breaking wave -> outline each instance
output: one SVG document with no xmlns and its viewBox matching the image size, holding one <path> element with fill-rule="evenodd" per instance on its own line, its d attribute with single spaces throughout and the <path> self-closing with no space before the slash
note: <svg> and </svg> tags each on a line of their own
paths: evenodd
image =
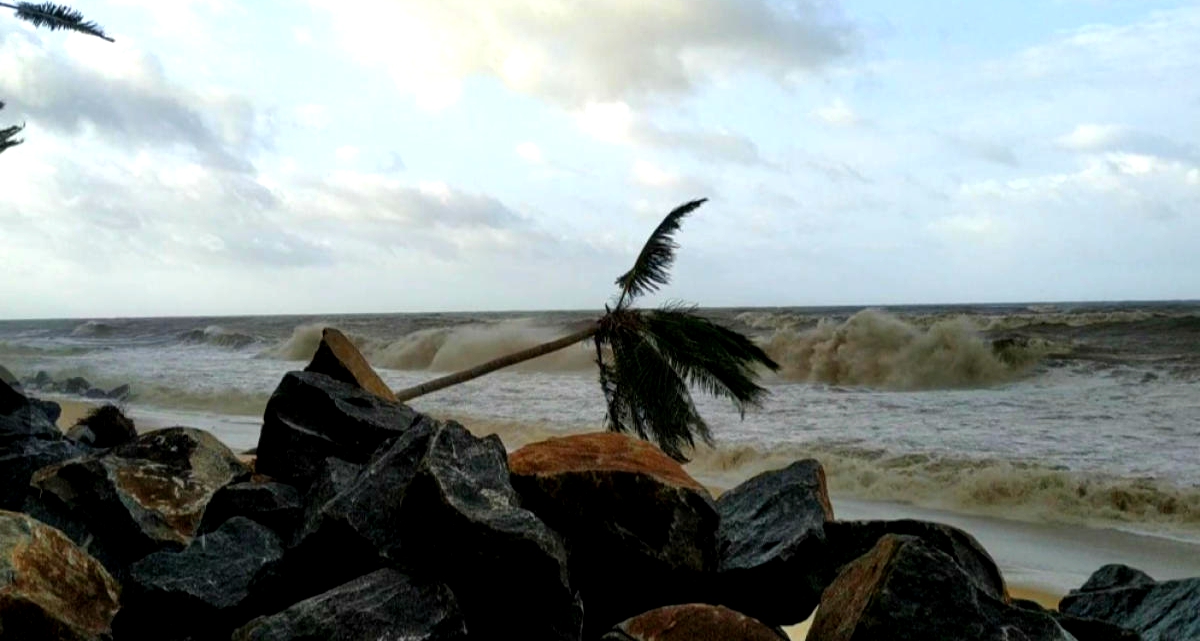
<svg viewBox="0 0 1200 641">
<path fill-rule="evenodd" d="M 100 338 L 112 336 L 116 331 L 117 327 L 113 324 L 94 320 L 90 320 L 79 324 L 73 328 L 71 335 L 77 337 L 87 337 Z"/>
<path fill-rule="evenodd" d="M 1121 525 L 1200 537 L 1200 487 L 1183 487 L 1151 478 L 1125 478 L 1067 470 L 1033 463 L 961 458 L 931 454 L 896 454 L 878 450 L 832 445 L 774 445 L 767 449 L 751 445 L 720 444 L 715 448 L 697 449 L 688 472 L 718 493 L 756 474 L 781 467 L 801 458 L 817 458 L 825 468 L 831 494 L 858 499 L 894 502 L 1022 520 L 1108 526 Z"/>
<path fill-rule="evenodd" d="M 808 329 L 779 328 L 764 343 L 764 348 L 781 366 L 780 375 L 786 379 L 836 385 L 864 386 L 903 390 L 975 387 L 1005 383 L 1019 378 L 1037 361 L 1045 346 L 1030 342 L 1005 346 L 1000 350 L 966 319 L 944 319 L 923 328 L 881 311 L 863 310 L 841 323 L 824 319 Z"/>
<path fill-rule="evenodd" d="M 565 333 L 564 329 L 538 325 L 528 320 L 513 320 L 488 324 L 467 324 L 417 330 L 394 340 L 369 338 L 351 333 L 345 333 L 374 367 L 401 370 L 452 371 L 465 368 L 560 337 Z M 296 327 L 288 339 L 261 352 L 259 356 L 287 360 L 309 360 L 316 351 L 327 323 L 310 323 Z M 569 348 L 516 365 L 512 369 L 520 371 L 561 372 L 586 370 L 594 366 L 592 351 L 581 348 Z"/>
<path fill-rule="evenodd" d="M 217 325 L 211 325 L 201 329 L 192 329 L 177 336 L 179 341 L 186 344 L 202 344 L 231 349 L 242 349 L 259 341 L 255 336 L 227 329 Z"/>
</svg>

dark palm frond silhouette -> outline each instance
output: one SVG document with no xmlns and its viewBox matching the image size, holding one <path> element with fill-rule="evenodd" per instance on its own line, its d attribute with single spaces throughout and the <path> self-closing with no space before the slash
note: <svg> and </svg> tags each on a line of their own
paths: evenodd
<svg viewBox="0 0 1200 641">
<path fill-rule="evenodd" d="M 21 144 L 24 140 L 15 138 L 23 129 L 24 125 L 13 125 L 0 130 L 0 153 L 10 148 Z M 4 108 L 5 104 L 0 101 L 0 111 Z"/>
<path fill-rule="evenodd" d="M 36 3 L 30 2 L 18 2 L 14 4 L 0 1 L 0 7 L 14 9 L 17 18 L 30 22 L 36 27 L 52 30 L 68 30 L 82 33 L 100 38 L 110 42 L 115 41 L 110 37 L 106 35 L 102 27 L 92 21 L 85 20 L 80 12 L 70 7 L 49 2 Z"/>
<path fill-rule="evenodd" d="M 747 408 L 759 405 L 768 391 L 756 382 L 760 368 L 778 370 L 778 365 L 747 337 L 699 315 L 693 305 L 669 304 L 657 309 L 644 310 L 631 307 L 635 298 L 666 286 L 678 246 L 673 238 L 685 217 L 706 202 L 702 198 L 684 204 L 669 213 L 646 241 L 632 268 L 615 280 L 620 289 L 613 307 L 606 306 L 604 315 L 572 334 L 395 393 L 402 402 L 589 340 L 594 343 L 600 384 L 607 406 L 606 427 L 611 431 L 636 434 L 640 438 L 653 441 L 672 458 L 686 462 L 686 450 L 696 447 L 696 438 L 709 445 L 713 442 L 710 428 L 698 412 L 691 395 L 692 387 L 714 396 L 730 399 L 743 417 Z"/>
</svg>

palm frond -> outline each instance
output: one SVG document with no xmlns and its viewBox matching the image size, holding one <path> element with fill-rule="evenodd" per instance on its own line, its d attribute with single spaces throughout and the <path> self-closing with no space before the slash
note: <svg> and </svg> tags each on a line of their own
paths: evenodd
<svg viewBox="0 0 1200 641">
<path fill-rule="evenodd" d="M 747 407 L 758 406 L 769 391 L 755 382 L 761 367 L 775 372 L 780 366 L 747 337 L 697 314 L 693 306 L 667 305 L 660 309 L 647 311 L 643 314 L 642 323 L 646 337 L 671 367 L 681 374 L 690 384 L 713 396 L 729 398 L 743 417 Z"/>
<path fill-rule="evenodd" d="M 23 130 L 24 125 L 15 125 L 6 128 L 0 129 L 0 153 L 10 148 L 21 144 L 23 140 L 13 138 Z M 5 103 L 0 102 L 0 110 L 4 109 Z"/>
<path fill-rule="evenodd" d="M 622 308 L 635 297 L 655 291 L 669 281 L 669 269 L 673 262 L 678 245 L 673 238 L 680 225 L 683 218 L 703 204 L 708 199 L 702 198 L 681 205 L 668 214 L 647 240 L 631 269 L 616 279 L 616 284 L 622 288 L 616 307 Z"/>
<path fill-rule="evenodd" d="M 14 5 L 0 2 L 0 6 L 16 9 L 16 17 L 28 21 L 36 27 L 46 28 L 50 30 L 70 30 L 94 36 L 110 42 L 115 41 L 105 34 L 104 30 L 97 23 L 85 20 L 80 12 L 70 7 L 49 2 L 36 3 L 28 2 L 19 2 Z"/>
<path fill-rule="evenodd" d="M 654 441 L 666 454 L 679 461 L 687 461 L 685 450 L 695 447 L 694 436 L 698 436 L 707 444 L 713 443 L 710 429 L 696 409 L 686 381 L 646 335 L 640 312 L 616 312 L 620 315 L 615 322 L 606 325 L 598 336 L 612 351 L 611 363 L 601 363 L 601 377 L 605 383 L 608 406 L 608 430 L 619 432 L 633 432 L 640 438 Z"/>
</svg>

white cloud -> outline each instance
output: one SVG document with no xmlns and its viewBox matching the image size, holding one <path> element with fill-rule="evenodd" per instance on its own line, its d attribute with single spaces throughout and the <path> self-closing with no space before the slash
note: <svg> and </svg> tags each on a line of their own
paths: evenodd
<svg viewBox="0 0 1200 641">
<path fill-rule="evenodd" d="M 593 102 L 642 102 L 660 97 L 692 94 L 698 86 L 723 75 L 754 70 L 777 79 L 821 68 L 849 50 L 855 36 L 830 3 L 813 0 L 793 0 L 784 8 L 764 0 L 672 0 L 646 3 L 639 0 L 596 0 L 588 3 L 565 0 L 499 0 L 483 3 L 472 0 L 364 0 L 352 13 L 330 0 L 312 0 L 315 6 L 326 9 L 345 49 L 364 64 L 383 65 L 400 88 L 430 107 L 446 107 L 460 95 L 462 81 L 472 76 L 494 76 L 511 88 L 576 109 Z"/>
<path fill-rule="evenodd" d="M 1080 124 L 1070 132 L 1056 139 L 1056 143 L 1062 148 L 1085 153 L 1098 153 L 1113 152 L 1187 160 L 1200 159 L 1200 153 L 1186 144 L 1166 137 L 1124 126 L 1109 124 Z"/>
<path fill-rule="evenodd" d="M 852 126 L 858 124 L 860 119 L 854 110 L 843 100 L 839 98 L 829 104 L 818 108 L 813 111 L 814 115 L 825 123 L 836 126 L 845 127 Z"/>
<path fill-rule="evenodd" d="M 529 141 L 519 143 L 514 149 L 518 157 L 533 164 L 543 164 L 545 159 L 541 149 L 536 143 Z"/>
<path fill-rule="evenodd" d="M 358 159 L 361 153 L 360 148 L 352 145 L 344 145 L 338 147 L 334 153 L 336 159 L 341 163 L 351 163 Z"/>
<path fill-rule="evenodd" d="M 677 172 L 667 170 L 647 160 L 639 159 L 632 164 L 631 174 L 636 183 L 651 187 L 666 187 L 675 185 L 679 183 L 680 177 Z"/>
</svg>

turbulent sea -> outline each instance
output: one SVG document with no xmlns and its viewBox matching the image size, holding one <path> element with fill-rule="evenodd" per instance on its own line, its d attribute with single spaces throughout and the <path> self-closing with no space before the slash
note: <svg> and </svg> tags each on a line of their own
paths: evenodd
<svg viewBox="0 0 1200 641">
<path fill-rule="evenodd" d="M 783 368 L 763 379 L 771 393 L 762 407 L 741 418 L 729 404 L 697 395 L 698 405 L 718 438 L 716 449 L 699 448 L 688 470 L 714 489 L 726 488 L 754 474 L 810 455 L 824 462 L 834 497 L 1038 523 L 1115 528 L 1180 541 L 1200 542 L 1200 302 L 1130 303 L 919 306 L 879 308 L 772 308 L 703 310 L 705 314 L 756 339 Z M 24 380 L 43 369 L 56 379 L 81 375 L 98 387 L 132 386 L 126 409 L 142 424 L 184 424 L 211 429 L 234 448 L 253 447 L 266 400 L 285 371 L 302 368 L 317 346 L 322 326 L 336 326 L 350 336 L 392 387 L 402 387 L 561 335 L 593 312 L 530 312 L 0 321 L 0 362 Z M 413 401 L 418 410 L 459 420 L 480 433 L 497 432 L 510 448 L 553 434 L 598 429 L 605 412 L 590 349 L 582 345 Z"/>
</svg>

